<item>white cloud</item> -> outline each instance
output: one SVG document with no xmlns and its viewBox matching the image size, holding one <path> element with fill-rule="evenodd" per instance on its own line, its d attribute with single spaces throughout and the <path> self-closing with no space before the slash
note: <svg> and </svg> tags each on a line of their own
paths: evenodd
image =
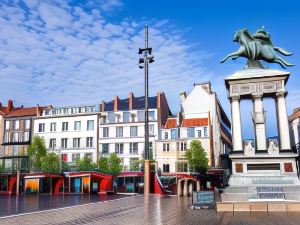
<svg viewBox="0 0 300 225">
<path fill-rule="evenodd" d="M 84 6 L 67 3 L 63 1 L 41 1 L 25 0 L 26 8 L 19 3 L 11 4 L 2 3 L 0 15 L 0 72 L 1 84 L 0 95 L 2 101 L 12 98 L 26 105 L 44 104 L 63 105 L 90 103 L 100 103 L 101 99 L 110 100 L 116 95 L 127 98 L 128 92 L 133 91 L 136 96 L 143 95 L 144 80 L 143 71 L 138 68 L 138 48 L 144 46 L 144 33 L 143 28 L 145 20 L 141 21 L 125 18 L 120 21 L 111 21 L 104 13 L 123 4 L 119 1 L 89 1 Z M 148 20 L 150 40 L 156 62 L 150 65 L 150 81 L 151 95 L 155 95 L 157 91 L 165 91 L 174 109 L 178 109 L 179 101 L 178 94 L 184 90 L 190 90 L 193 83 L 208 80 L 213 76 L 201 64 L 208 53 L 193 50 L 194 45 L 188 43 L 184 38 L 184 34 L 170 27 L 167 20 Z"/>
</svg>

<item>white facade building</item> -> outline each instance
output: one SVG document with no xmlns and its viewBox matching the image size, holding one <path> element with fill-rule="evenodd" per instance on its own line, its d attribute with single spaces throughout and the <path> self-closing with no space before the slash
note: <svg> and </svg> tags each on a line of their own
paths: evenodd
<svg viewBox="0 0 300 225">
<path fill-rule="evenodd" d="M 77 159 L 82 158 L 86 156 L 92 158 L 93 162 L 96 162 L 98 158 L 98 130 L 99 110 L 96 105 L 87 105 L 83 106 L 78 106 L 55 108 L 44 110 L 42 114 L 34 118 L 34 135 L 43 137 L 44 138 L 47 149 L 61 155 L 62 161 L 70 163 L 75 163 Z"/>
<path fill-rule="evenodd" d="M 294 147 L 294 146 L 297 147 L 300 145 L 300 108 L 296 108 L 295 110 L 294 108 L 293 114 L 288 117 L 290 127 L 291 141 L 291 146 Z"/>
<path fill-rule="evenodd" d="M 101 113 L 99 127 L 99 150 L 101 155 L 107 156 L 112 153 L 116 152 L 122 160 L 123 166 L 123 170 L 126 171 L 130 170 L 131 163 L 136 160 L 140 160 L 144 158 L 144 123 L 145 119 L 144 102 L 144 97 L 134 97 L 132 93 L 129 93 L 129 98 L 125 99 L 120 99 L 116 96 L 112 102 L 102 102 L 101 107 Z M 166 122 L 167 118 L 170 114 L 170 112 L 166 98 L 164 93 L 158 93 L 157 96 L 149 97 L 149 136 L 150 148 L 154 146 L 154 141 L 158 139 L 158 129 Z"/>
<path fill-rule="evenodd" d="M 175 117 L 169 117 L 164 127 L 160 131 L 159 139 L 156 143 L 156 148 L 155 156 L 158 166 L 162 172 L 188 172 L 187 161 L 185 157 L 185 152 L 192 140 L 199 140 L 206 151 L 210 167 L 219 167 L 223 162 L 219 159 L 223 156 L 228 154 L 231 149 L 231 140 L 230 129 L 231 125 L 230 122 L 218 100 L 216 93 L 212 91 L 210 83 L 195 84 L 191 93 L 187 96 L 185 92 L 181 94 L 181 112 Z"/>
</svg>

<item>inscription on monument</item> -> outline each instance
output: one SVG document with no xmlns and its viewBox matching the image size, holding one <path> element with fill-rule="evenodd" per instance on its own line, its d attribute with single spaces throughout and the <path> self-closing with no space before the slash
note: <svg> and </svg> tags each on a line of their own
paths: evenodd
<svg viewBox="0 0 300 225">
<path fill-rule="evenodd" d="M 261 93 L 274 93 L 281 89 L 282 89 L 282 82 L 280 81 L 272 81 L 268 82 L 256 83 L 238 84 L 234 84 L 230 86 L 230 95 L 237 95 L 235 94 L 244 95 Z"/>
</svg>

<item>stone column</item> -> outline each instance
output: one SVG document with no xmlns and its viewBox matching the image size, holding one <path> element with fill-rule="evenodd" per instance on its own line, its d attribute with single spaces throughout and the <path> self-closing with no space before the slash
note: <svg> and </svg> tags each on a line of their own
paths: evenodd
<svg viewBox="0 0 300 225">
<path fill-rule="evenodd" d="M 263 100 L 262 99 L 263 95 L 261 94 L 256 94 L 258 95 L 253 95 L 253 120 L 255 129 L 256 149 L 257 150 L 267 150 L 266 139 L 266 133 L 265 120 L 265 116 L 263 104 Z"/>
<path fill-rule="evenodd" d="M 277 92 L 276 95 L 276 102 L 277 116 L 278 126 L 279 140 L 280 150 L 290 150 L 291 148 L 290 139 L 289 126 L 287 112 L 285 100 L 285 96 L 286 92 Z"/>
<path fill-rule="evenodd" d="M 201 189 L 200 181 L 197 181 L 196 184 L 196 190 L 198 191 L 202 190 Z"/>
<path fill-rule="evenodd" d="M 242 134 L 241 120 L 240 107 L 240 101 L 239 103 L 240 96 L 238 95 L 234 96 L 231 96 L 231 104 L 232 122 L 232 137 L 233 147 L 233 151 L 243 151 Z"/>
<path fill-rule="evenodd" d="M 189 180 L 185 179 L 184 179 L 183 183 L 184 181 L 183 195 L 184 196 L 188 196 L 188 190 L 189 192 L 188 187 L 188 181 Z"/>
</svg>

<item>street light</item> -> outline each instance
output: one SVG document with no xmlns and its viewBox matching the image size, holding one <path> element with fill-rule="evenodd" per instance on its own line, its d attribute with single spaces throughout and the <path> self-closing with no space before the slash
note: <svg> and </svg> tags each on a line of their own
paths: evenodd
<svg viewBox="0 0 300 225">
<path fill-rule="evenodd" d="M 149 63 L 153 63 L 154 61 L 154 57 L 152 54 L 152 48 L 148 48 L 148 27 L 146 24 L 145 29 L 145 47 L 143 48 L 139 48 L 138 54 L 143 54 L 143 57 L 139 59 L 139 68 L 144 70 L 145 98 L 145 144 L 144 157 L 145 161 L 144 170 L 144 194 L 149 194 L 150 192 L 150 162 L 149 141 L 149 118 L 148 114 L 149 110 L 148 99 L 148 68 Z"/>
</svg>

